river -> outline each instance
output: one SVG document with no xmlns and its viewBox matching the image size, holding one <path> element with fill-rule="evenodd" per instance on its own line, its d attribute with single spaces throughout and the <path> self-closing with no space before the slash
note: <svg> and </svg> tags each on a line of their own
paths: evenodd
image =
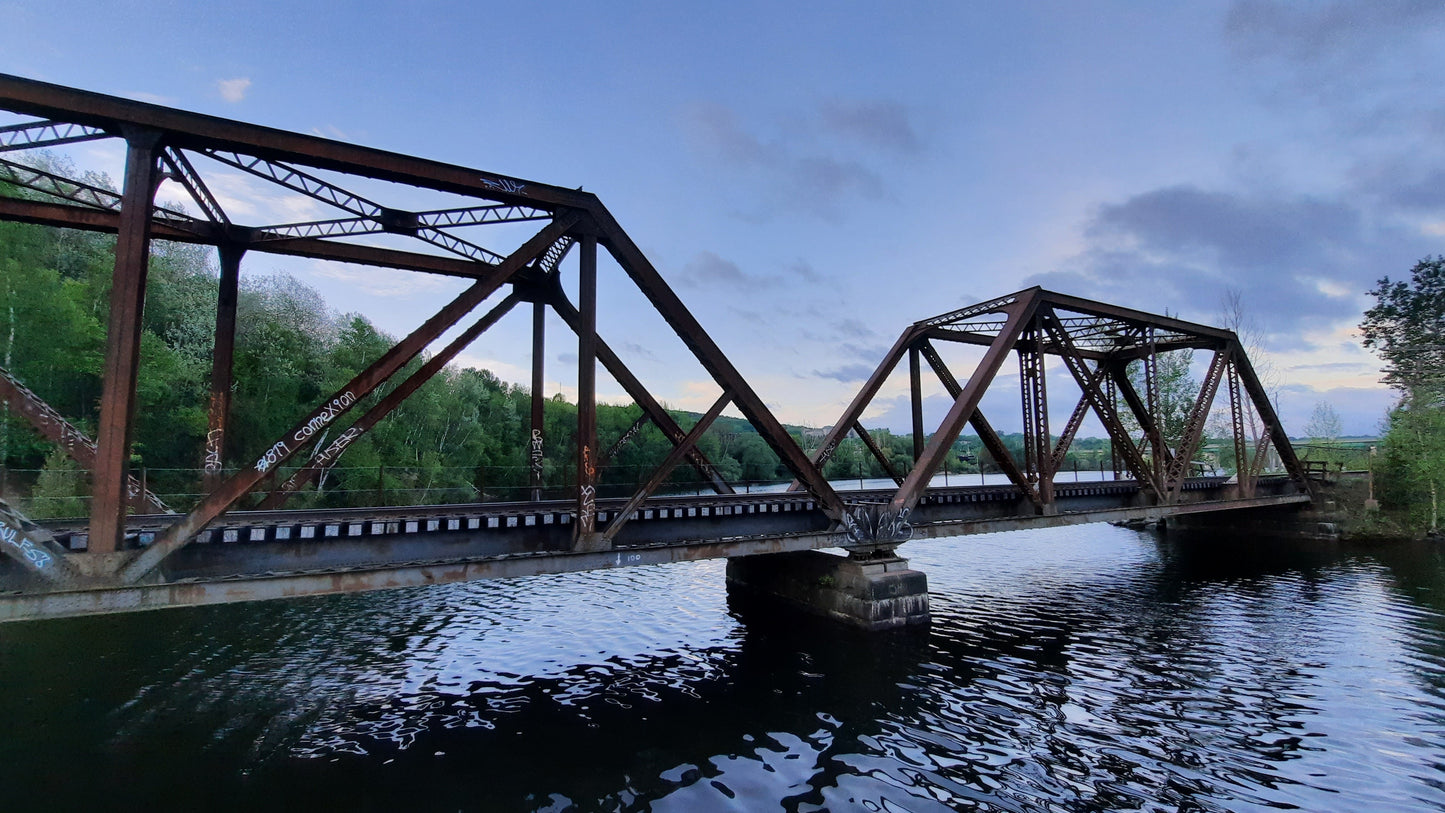
<svg viewBox="0 0 1445 813">
<path fill-rule="evenodd" d="M 1163 540 L 1151 533 L 1093 525 L 911 543 L 903 549 L 929 578 L 934 621 L 924 632 L 867 635 L 728 598 L 720 561 L 306 599 L 0 626 L 0 790 L 6 811 L 82 809 L 631 810 L 943 811 L 1242 810 L 1445 810 L 1445 562 L 1439 549 L 1422 543 L 1369 550 L 1208 538 Z"/>
</svg>

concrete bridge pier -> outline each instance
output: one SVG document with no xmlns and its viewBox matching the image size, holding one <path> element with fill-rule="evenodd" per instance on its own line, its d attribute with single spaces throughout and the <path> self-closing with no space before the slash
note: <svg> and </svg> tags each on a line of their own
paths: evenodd
<svg viewBox="0 0 1445 813">
<path fill-rule="evenodd" d="M 728 560 L 727 579 L 729 589 L 781 600 L 805 611 L 870 631 L 886 630 L 924 624 L 930 620 L 926 574 L 908 568 L 908 561 L 889 551 L 880 554 L 839 556 L 817 550 L 733 557 Z"/>
</svg>

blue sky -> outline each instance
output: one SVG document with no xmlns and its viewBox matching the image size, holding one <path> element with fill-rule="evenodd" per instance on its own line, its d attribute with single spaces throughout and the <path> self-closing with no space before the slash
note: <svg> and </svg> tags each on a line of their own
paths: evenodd
<svg viewBox="0 0 1445 813">
<path fill-rule="evenodd" d="M 1416 260 L 1445 248 L 1445 3 L 1396 0 L 1313 2 L 928 4 L 771 3 L 272 3 L 0 2 L 0 71 L 390 149 L 597 193 L 783 421 L 828 425 L 907 323 L 1032 284 L 1216 324 L 1227 290 L 1241 291 L 1276 374 L 1286 428 L 1299 434 L 1317 400 L 1333 403 L 1350 433 L 1373 433 L 1392 397 L 1377 384 L 1379 362 L 1359 348 L 1353 332 L 1378 277 L 1405 275 Z M 717 389 L 618 273 L 603 265 L 600 330 L 658 396 L 675 407 L 705 409 Z M 397 336 L 419 323 L 460 287 L 453 282 L 354 267 L 250 256 L 245 274 L 290 273 L 320 288 L 337 310 L 362 312 Z M 527 361 L 526 314 L 518 313 L 472 347 L 464 359 L 521 382 Z M 571 392 L 574 360 L 557 322 L 549 344 L 549 389 Z M 870 421 L 907 431 L 900 376 L 885 389 Z M 990 418 L 1007 429 L 1011 399 L 1000 396 Z M 118 166 L 118 155 L 99 150 L 76 159 Z M 942 393 L 933 389 L 929 414 L 941 415 Z M 624 400 L 609 380 L 602 395 Z"/>
</svg>

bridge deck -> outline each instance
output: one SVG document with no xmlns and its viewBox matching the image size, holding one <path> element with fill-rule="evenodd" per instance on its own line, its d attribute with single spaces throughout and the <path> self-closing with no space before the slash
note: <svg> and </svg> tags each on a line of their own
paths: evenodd
<svg viewBox="0 0 1445 813">
<path fill-rule="evenodd" d="M 658 497 L 646 502 L 609 551 L 573 551 L 574 501 L 266 512 L 232 512 L 167 561 L 152 583 L 88 589 L 52 589 L 33 580 L 21 567 L 0 563 L 0 619 L 16 620 L 359 591 L 846 546 L 850 543 L 808 496 L 795 493 L 748 494 Z M 1289 478 L 1263 478 L 1255 497 L 1241 500 L 1224 478 L 1193 478 L 1187 482 L 1181 502 L 1170 505 L 1147 505 L 1139 483 L 1127 480 L 1057 484 L 1058 514 L 1038 515 L 1018 488 L 1009 484 L 930 489 L 908 519 L 914 540 L 1022 529 L 1308 503 L 1309 495 L 1295 492 Z M 127 533 L 143 546 L 179 518 L 174 514 L 131 516 Z M 85 548 L 84 521 L 48 523 L 57 539 L 75 551 Z M 626 500 L 599 500 L 599 526 L 605 528 Z M 892 490 L 852 492 L 850 502 L 887 502 Z"/>
</svg>

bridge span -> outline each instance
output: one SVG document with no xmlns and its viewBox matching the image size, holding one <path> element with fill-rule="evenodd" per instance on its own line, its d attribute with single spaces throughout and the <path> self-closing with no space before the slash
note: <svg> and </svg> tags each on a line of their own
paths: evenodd
<svg viewBox="0 0 1445 813">
<path fill-rule="evenodd" d="M 1032 287 L 910 324 L 816 449 L 807 450 L 791 436 L 597 197 L 582 191 L 0 74 L 0 183 L 0 219 L 116 234 L 102 395 L 93 439 L 6 372 L 0 379 L 4 403 L 92 473 L 90 515 L 82 520 L 34 524 L 6 504 L 0 524 L 0 621 L 317 594 L 728 556 L 730 579 L 877 629 L 927 619 L 926 582 L 896 554 L 910 540 L 1020 528 L 1308 505 L 1311 486 L 1236 335 L 1226 330 Z M 254 251 L 465 278 L 472 285 L 263 449 L 228 449 L 238 282 L 244 257 Z M 314 511 L 285 511 L 290 496 L 308 489 L 348 448 L 511 310 L 527 304 L 532 312 L 531 498 L 528 502 Z M 152 239 L 215 246 L 220 268 L 205 450 L 206 493 L 182 514 L 153 514 L 165 505 L 130 474 L 140 336 Z M 603 249 L 714 380 L 722 395 L 692 426 L 683 428 L 597 332 L 597 263 Z M 598 365 L 622 387 L 673 447 L 628 499 L 600 499 L 598 468 L 636 432 L 600 439 L 595 415 Z M 781 494 L 737 494 L 699 447 L 699 440 L 729 406 L 744 417 L 796 480 Z M 576 335 L 577 422 L 566 445 L 546 436 L 542 408 L 544 317 L 550 310 Z M 904 466 L 884 453 L 863 424 L 868 408 L 905 356 L 913 425 L 911 459 Z M 236 217 L 265 207 L 226 206 L 210 189 L 236 177 L 327 206 L 333 217 L 317 221 L 239 223 Z M 126 169 L 120 194 L 24 157 L 26 152 L 107 139 L 125 149 Z M 840 492 L 824 475 L 825 466 L 848 436 L 856 436 L 897 485 L 884 491 Z M 1008 485 L 931 488 L 967 425 Z M 1091 420 L 1109 436 L 1112 480 L 1075 484 L 1056 480 L 1077 433 Z M 984 414 L 984 394 L 1015 387 L 1024 433 L 1023 453 L 1016 457 Z M 1191 477 L 1191 466 L 1210 423 L 1233 437 L 1233 478 Z M 1206 355 L 1193 390 L 1169 405 L 1159 369 L 1162 359 Z M 670 473 L 689 465 L 718 493 L 704 497 L 657 496 Z M 923 422 L 924 362 L 952 404 L 935 428 Z M 543 501 L 543 461 L 575 469 L 573 497 Z M 196 215 L 157 203 L 157 190 L 167 184 L 193 204 Z M 490 307 L 441 350 L 423 353 L 485 304 Z M 955 375 L 948 348 L 973 349 L 966 376 Z M 822 559 L 807 552 L 836 546 L 849 555 Z M 575 280 L 576 302 L 564 291 L 563 275 Z M 1264 476 L 1272 452 L 1283 474 Z M 1017 378 L 999 373 L 1010 359 L 1018 364 Z M 578 450 L 571 460 L 555 459 L 563 447 Z"/>
</svg>

